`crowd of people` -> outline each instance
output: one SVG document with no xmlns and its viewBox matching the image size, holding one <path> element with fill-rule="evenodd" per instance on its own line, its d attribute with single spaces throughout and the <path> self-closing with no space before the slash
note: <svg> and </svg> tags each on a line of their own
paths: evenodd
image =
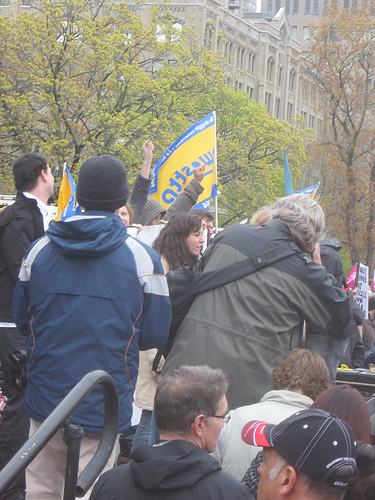
<svg viewBox="0 0 375 500">
<path fill-rule="evenodd" d="M 90 158 L 80 166 L 76 197 L 84 212 L 46 226 L 46 207 L 54 188 L 54 179 L 45 157 L 34 153 L 21 156 L 12 164 L 17 202 L 0 212 L 0 356 L 7 402 L 0 422 L 0 470 L 87 372 L 104 368 L 115 380 L 120 402 L 119 435 L 127 432 L 131 426 L 133 397 L 141 412 L 128 464 L 116 465 L 118 450 L 116 445 L 100 477 L 83 498 L 95 500 L 170 499 L 329 499 L 372 499 L 375 485 L 375 452 L 372 442 L 369 410 L 362 395 L 349 385 L 334 385 L 337 367 L 343 363 L 354 367 L 372 363 L 375 356 L 374 305 L 370 299 L 370 318 L 365 321 L 351 291 L 347 292 L 336 241 L 324 237 L 324 214 L 317 201 L 299 193 L 278 200 L 254 214 L 250 225 L 232 225 L 212 238 L 213 216 L 210 211 L 193 209 L 203 189 L 204 166 L 195 169 L 193 178 L 168 210 L 148 196 L 154 144 L 147 140 L 143 146 L 144 161 L 130 194 L 125 166 L 109 154 Z M 63 429 L 58 431 L 2 498 L 21 500 L 58 500 L 63 493 L 67 452 Z M 179 328 L 168 356 L 155 360 L 156 354 L 167 342 L 172 315 L 166 274 L 187 265 L 203 275 L 219 270 L 230 279 L 196 296 Z M 83 430 L 78 473 L 84 469 L 93 456 L 102 436 L 104 407 L 100 390 L 94 390 L 71 417 Z M 151 247 L 129 234 L 127 226 L 137 227 L 163 225 Z"/>
</svg>

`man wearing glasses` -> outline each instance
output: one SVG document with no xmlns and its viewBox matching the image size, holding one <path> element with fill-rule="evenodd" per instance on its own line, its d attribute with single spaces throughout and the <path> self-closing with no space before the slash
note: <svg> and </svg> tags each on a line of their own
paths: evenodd
<svg viewBox="0 0 375 500">
<path fill-rule="evenodd" d="M 220 369 L 212 369 L 206 366 L 184 366 L 172 372 L 159 383 L 156 391 L 154 407 L 155 417 L 161 440 L 152 446 L 145 445 L 138 448 L 131 455 L 132 463 L 119 466 L 107 472 L 100 477 L 89 500 L 97 500 L 105 498 L 109 500 L 160 499 L 167 500 L 172 499 L 201 498 L 207 500 L 223 500 L 229 498 L 253 500 L 251 493 L 237 480 L 222 471 L 217 461 L 208 454 L 215 450 L 223 426 L 229 421 L 228 406 L 225 394 L 228 385 L 226 377 Z"/>
</svg>

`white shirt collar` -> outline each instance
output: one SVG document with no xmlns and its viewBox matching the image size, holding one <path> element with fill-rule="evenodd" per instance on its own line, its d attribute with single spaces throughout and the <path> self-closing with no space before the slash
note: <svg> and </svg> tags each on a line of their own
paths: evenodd
<svg viewBox="0 0 375 500">
<path fill-rule="evenodd" d="M 23 192 L 23 195 L 27 198 L 31 199 L 35 199 L 38 207 L 42 215 L 43 219 L 44 230 L 46 231 L 48 228 L 47 218 L 49 210 L 47 205 L 34 195 L 28 192 Z"/>
</svg>

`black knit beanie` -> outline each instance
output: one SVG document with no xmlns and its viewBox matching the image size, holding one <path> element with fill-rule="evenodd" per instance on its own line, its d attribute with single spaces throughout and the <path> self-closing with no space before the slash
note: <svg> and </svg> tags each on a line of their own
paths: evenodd
<svg viewBox="0 0 375 500">
<path fill-rule="evenodd" d="M 112 156 L 107 155 L 94 157 L 87 160 L 83 163 L 79 172 L 79 176 L 76 196 L 78 201 L 81 206 L 88 210 L 101 210 L 113 212 L 117 209 L 125 205 L 128 199 L 129 189 L 127 181 L 125 167 L 119 160 Z"/>
</svg>

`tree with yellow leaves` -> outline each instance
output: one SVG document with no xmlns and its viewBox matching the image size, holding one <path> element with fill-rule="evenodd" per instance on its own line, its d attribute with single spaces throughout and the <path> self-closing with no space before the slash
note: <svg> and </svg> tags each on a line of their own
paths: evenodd
<svg viewBox="0 0 375 500">
<path fill-rule="evenodd" d="M 332 227 L 344 225 L 345 236 L 339 231 L 339 235 L 346 240 L 353 264 L 361 260 L 371 267 L 373 262 L 374 244 L 375 196 L 375 143 L 374 139 L 375 125 L 374 119 L 375 103 L 375 19 L 373 15 L 374 3 L 366 0 L 349 12 L 337 1 L 327 7 L 322 23 L 310 25 L 310 47 L 305 62 L 305 70 L 320 92 L 321 104 L 321 111 L 324 117 L 323 127 L 320 137 L 312 155 L 312 162 L 321 167 L 322 183 L 322 202 Z"/>
</svg>

